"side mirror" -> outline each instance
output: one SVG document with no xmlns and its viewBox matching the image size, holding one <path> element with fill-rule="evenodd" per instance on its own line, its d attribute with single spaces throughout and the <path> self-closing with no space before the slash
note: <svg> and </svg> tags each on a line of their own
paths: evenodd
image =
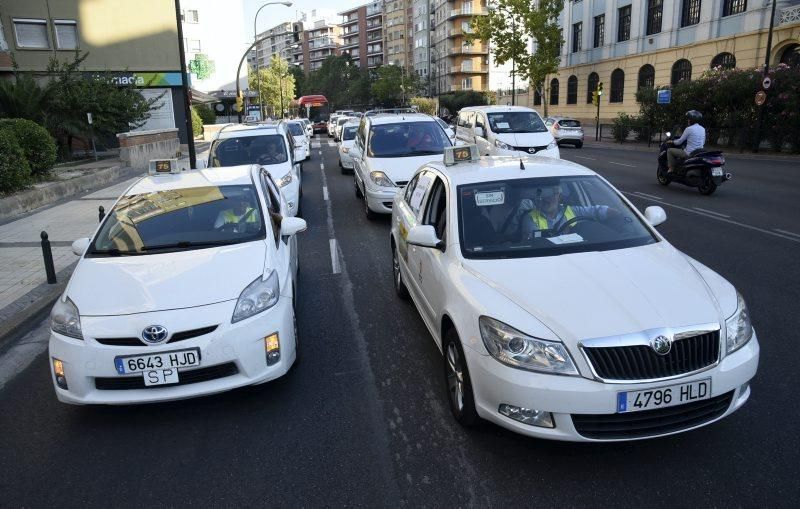
<svg viewBox="0 0 800 509">
<path fill-rule="evenodd" d="M 667 218 L 666 213 L 662 207 L 658 206 L 650 206 L 645 209 L 645 217 L 651 226 L 655 227 L 665 222 Z"/>
<path fill-rule="evenodd" d="M 304 219 L 296 217 L 284 217 L 281 221 L 281 229 L 280 234 L 283 236 L 291 236 L 303 231 L 307 230 L 307 223 Z"/>
<path fill-rule="evenodd" d="M 91 240 L 87 237 L 88 238 L 81 238 L 74 241 L 71 246 L 73 253 L 78 256 L 83 256 L 90 244 Z"/>
<path fill-rule="evenodd" d="M 196 161 L 196 169 L 204 169 L 208 168 L 208 164 L 206 160 L 205 159 L 201 159 Z"/>
<path fill-rule="evenodd" d="M 477 126 L 474 128 L 474 132 L 475 136 L 480 137 L 485 137 L 485 132 L 483 127 Z"/>
<path fill-rule="evenodd" d="M 409 244 L 423 247 L 427 247 L 440 249 L 442 246 L 442 242 L 436 235 L 434 227 L 430 225 L 417 225 L 410 229 L 407 235 L 407 241 Z"/>
</svg>

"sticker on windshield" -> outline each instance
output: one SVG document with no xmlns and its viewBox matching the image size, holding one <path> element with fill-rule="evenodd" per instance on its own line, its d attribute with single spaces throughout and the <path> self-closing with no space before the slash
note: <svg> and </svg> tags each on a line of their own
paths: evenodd
<svg viewBox="0 0 800 509">
<path fill-rule="evenodd" d="M 475 192 L 475 199 L 476 205 L 480 207 L 484 206 L 499 205 L 504 204 L 504 191 L 491 191 L 489 192 Z"/>
<path fill-rule="evenodd" d="M 562 235 L 555 237 L 546 237 L 551 243 L 559 245 L 564 244 L 581 242 L 584 240 L 581 236 L 576 233 L 572 233 L 568 234 Z"/>
<path fill-rule="evenodd" d="M 509 129 L 510 127 L 509 123 L 507 122 L 499 122 L 495 125 L 500 129 Z"/>
</svg>

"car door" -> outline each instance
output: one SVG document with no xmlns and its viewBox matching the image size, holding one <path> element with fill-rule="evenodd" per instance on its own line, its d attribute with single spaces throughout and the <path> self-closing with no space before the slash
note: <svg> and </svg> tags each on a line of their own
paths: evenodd
<svg viewBox="0 0 800 509">
<path fill-rule="evenodd" d="M 424 319 L 430 323 L 431 311 L 429 303 L 420 286 L 420 274 L 423 251 L 429 248 L 408 244 L 406 256 L 406 285 L 413 296 Z M 436 177 L 430 170 L 426 169 L 418 173 L 416 184 L 407 201 L 404 205 L 408 207 L 402 214 L 406 231 L 420 224 L 424 204 L 431 186 Z"/>
<path fill-rule="evenodd" d="M 274 243 L 276 255 L 276 261 L 274 269 L 278 272 L 279 279 L 282 289 L 291 282 L 293 288 L 296 281 L 297 265 L 297 243 L 296 236 L 284 237 L 280 236 L 280 227 L 281 219 L 288 214 L 288 210 L 274 181 L 267 171 L 261 170 L 261 184 L 267 206 L 265 221 L 269 221 L 271 229 L 267 242 Z"/>
<path fill-rule="evenodd" d="M 356 181 L 356 186 L 363 189 L 363 185 L 362 179 L 364 168 L 363 169 L 366 143 L 366 122 L 362 121 L 357 132 L 356 138 L 351 153 L 353 159 L 354 169 L 354 178 Z"/>
<path fill-rule="evenodd" d="M 481 113 L 476 113 L 475 119 L 474 138 L 474 143 L 476 144 L 481 155 L 490 155 L 492 146 L 489 140 L 491 135 L 488 129 L 488 124 L 486 121 L 485 115 Z"/>
</svg>

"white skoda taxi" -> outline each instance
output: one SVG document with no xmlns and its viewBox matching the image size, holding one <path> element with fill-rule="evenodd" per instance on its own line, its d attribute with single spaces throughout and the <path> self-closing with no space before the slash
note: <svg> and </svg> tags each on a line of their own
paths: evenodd
<svg viewBox="0 0 800 509">
<path fill-rule="evenodd" d="M 653 228 L 667 219 L 661 207 L 648 207 L 643 215 L 602 177 L 577 164 L 550 158 L 479 157 L 475 146 L 447 148 L 444 163 L 429 163 L 420 168 L 394 202 L 390 237 L 395 288 L 399 296 L 410 296 L 443 355 L 443 369 L 452 413 L 461 424 L 470 425 L 482 418 L 525 435 L 568 441 L 607 441 L 641 439 L 671 434 L 703 426 L 729 415 L 746 403 L 759 360 L 759 346 L 744 299 L 727 280 L 671 245 Z"/>
<path fill-rule="evenodd" d="M 221 392 L 242 386 L 266 382 L 285 375 L 297 358 L 297 341 L 294 306 L 297 265 L 296 234 L 306 228 L 305 220 L 289 216 L 288 207 L 267 171 L 255 165 L 177 172 L 174 160 L 158 162 L 158 171 L 139 180 L 120 197 L 92 237 L 74 241 L 72 249 L 81 258 L 64 292 L 52 310 L 49 349 L 50 368 L 58 400 L 73 404 L 121 404 L 166 401 Z"/>
</svg>

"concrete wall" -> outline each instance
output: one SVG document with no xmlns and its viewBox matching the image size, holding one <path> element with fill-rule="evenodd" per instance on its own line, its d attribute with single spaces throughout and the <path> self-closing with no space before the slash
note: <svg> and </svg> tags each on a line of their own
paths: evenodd
<svg viewBox="0 0 800 509">
<path fill-rule="evenodd" d="M 151 159 L 174 157 L 179 153 L 180 147 L 177 128 L 173 129 L 168 129 L 149 131 L 122 133 L 117 135 L 120 146 L 120 158 L 127 166 L 139 169 L 147 169 Z"/>
</svg>

